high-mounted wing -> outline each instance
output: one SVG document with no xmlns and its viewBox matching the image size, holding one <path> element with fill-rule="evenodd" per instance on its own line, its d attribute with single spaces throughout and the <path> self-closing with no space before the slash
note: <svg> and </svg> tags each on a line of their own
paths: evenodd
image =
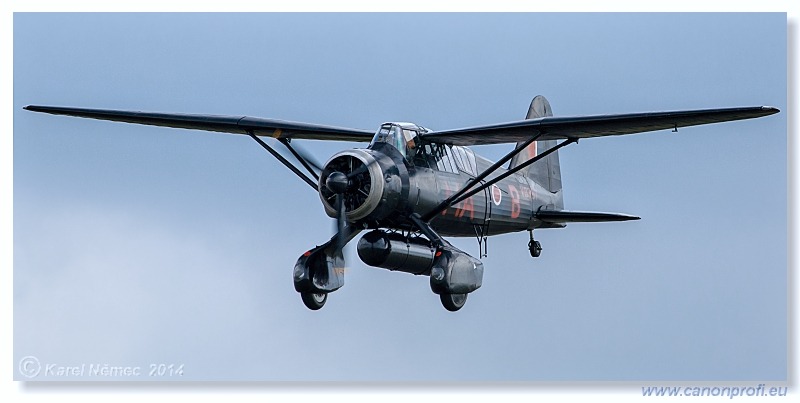
<svg viewBox="0 0 800 403">
<path fill-rule="evenodd" d="M 294 138 L 303 139 L 368 142 L 373 138 L 373 132 L 364 130 L 344 128 L 278 120 L 267 119 L 243 116 L 227 116 L 145 112 L 44 106 L 30 105 L 23 108 L 30 111 L 87 118 L 157 126 L 240 134 L 246 134 L 250 132 L 257 136 L 271 137 L 279 139 L 290 139 Z"/>
<path fill-rule="evenodd" d="M 476 145 L 523 142 L 538 134 L 542 134 L 537 140 L 577 139 L 621 135 L 707 124 L 761 117 L 778 113 L 779 109 L 767 106 L 749 107 L 626 114 L 570 117 L 547 117 L 497 124 L 459 129 L 432 132 L 422 135 L 423 139 L 431 142 L 458 145 Z"/>
</svg>

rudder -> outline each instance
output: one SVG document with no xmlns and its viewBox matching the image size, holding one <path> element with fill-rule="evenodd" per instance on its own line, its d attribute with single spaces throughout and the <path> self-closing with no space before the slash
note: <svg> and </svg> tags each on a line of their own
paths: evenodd
<svg viewBox="0 0 800 403">
<path fill-rule="evenodd" d="M 527 177 L 552 193 L 557 193 L 561 191 L 562 187 L 560 164 L 557 150 L 541 160 L 537 161 L 519 173 Z M 531 159 L 537 155 L 557 145 L 557 140 L 546 140 L 542 141 L 535 141 L 514 157 L 511 161 L 509 168 L 515 167 Z M 544 117 L 553 116 L 550 105 L 546 98 L 541 95 L 537 95 L 531 102 L 525 119 L 532 119 Z M 563 199 L 559 196 L 559 203 L 562 206 L 554 206 L 557 208 L 563 208 Z M 521 144 L 517 142 L 517 147 Z"/>
</svg>

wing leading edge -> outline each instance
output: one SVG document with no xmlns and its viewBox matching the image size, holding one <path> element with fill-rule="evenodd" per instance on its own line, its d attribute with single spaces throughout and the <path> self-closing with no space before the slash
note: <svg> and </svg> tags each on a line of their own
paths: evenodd
<svg viewBox="0 0 800 403">
<path fill-rule="evenodd" d="M 165 113 L 61 107 L 30 105 L 23 108 L 30 111 L 53 114 L 156 126 L 209 131 L 238 134 L 246 134 L 250 132 L 258 136 L 278 138 L 290 138 L 323 140 L 369 142 L 372 138 L 374 133 L 370 131 L 279 120 L 240 116 L 231 116 Z"/>
<path fill-rule="evenodd" d="M 431 132 L 421 136 L 429 142 L 459 145 L 474 145 L 522 142 L 540 134 L 539 140 L 562 140 L 621 135 L 761 117 L 778 113 L 779 109 L 766 106 L 680 111 L 569 117 L 547 117 L 483 126 Z M 366 142 L 372 139 L 373 131 L 243 116 L 161 113 L 115 110 L 30 105 L 23 108 L 29 111 L 121 122 L 167 127 L 240 134 L 252 133 L 263 137 Z"/>
<path fill-rule="evenodd" d="M 766 106 L 678 111 L 570 117 L 547 117 L 490 125 L 443 131 L 436 131 L 423 135 L 424 139 L 431 142 L 466 146 L 475 145 L 523 142 L 536 135 L 542 135 L 536 140 L 560 140 L 622 135 L 660 130 L 762 117 L 781 112 L 777 108 Z"/>
</svg>

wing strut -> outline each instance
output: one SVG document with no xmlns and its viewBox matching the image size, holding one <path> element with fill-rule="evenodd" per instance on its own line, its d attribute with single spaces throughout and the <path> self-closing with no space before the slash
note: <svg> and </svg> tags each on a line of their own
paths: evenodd
<svg viewBox="0 0 800 403">
<path fill-rule="evenodd" d="M 310 186 L 316 191 L 317 189 L 317 185 L 312 179 L 307 176 L 294 165 L 276 151 L 262 140 L 255 135 L 252 130 L 248 130 L 247 134 L 267 151 L 277 159 L 294 173 L 306 182 Z M 301 158 L 299 158 L 300 161 L 305 161 Z"/>
<path fill-rule="evenodd" d="M 578 143 L 578 138 L 570 138 L 562 142 L 529 160 L 480 185 L 470 190 L 479 181 L 475 180 L 470 182 L 463 188 L 450 197 L 424 216 L 423 218 L 427 221 L 431 219 L 446 209 L 466 199 L 517 172 L 540 160 L 561 148 L 573 143 Z M 504 162 L 521 152 L 527 145 L 541 135 L 538 135 L 522 144 L 500 160 Z M 499 165 L 496 163 L 477 177 L 482 179 L 498 169 Z"/>
</svg>

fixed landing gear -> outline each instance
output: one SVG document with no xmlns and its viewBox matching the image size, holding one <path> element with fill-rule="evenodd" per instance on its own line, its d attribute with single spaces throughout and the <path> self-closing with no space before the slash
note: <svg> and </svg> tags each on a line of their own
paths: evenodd
<svg viewBox="0 0 800 403">
<path fill-rule="evenodd" d="M 457 311 L 463 307 L 467 299 L 467 294 L 440 294 L 440 299 L 443 306 L 449 311 L 453 312 Z"/>
<path fill-rule="evenodd" d="M 327 242 L 308 251 L 299 257 L 293 271 L 293 278 L 295 290 L 299 293 L 304 304 L 309 310 L 319 310 L 326 304 L 328 294 L 337 290 L 344 285 L 344 272 L 345 262 L 342 249 L 360 230 L 354 229 L 348 225 L 337 233 Z"/>
<path fill-rule="evenodd" d="M 319 310 L 324 306 L 327 299 L 328 293 L 321 293 L 301 292 L 301 298 L 306 307 L 312 310 Z"/>
<path fill-rule="evenodd" d="M 533 231 L 530 231 L 530 240 L 528 244 L 528 246 L 531 257 L 536 258 L 540 256 L 542 251 L 542 247 L 539 241 L 534 240 L 533 235 Z"/>
</svg>

